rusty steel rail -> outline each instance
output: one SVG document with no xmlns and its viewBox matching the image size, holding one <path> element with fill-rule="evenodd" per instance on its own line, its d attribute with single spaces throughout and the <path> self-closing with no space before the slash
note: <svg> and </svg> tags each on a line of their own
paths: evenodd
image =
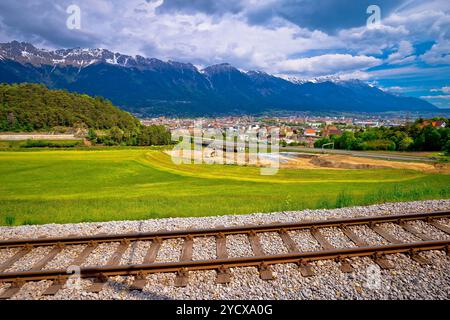
<svg viewBox="0 0 450 320">
<path fill-rule="evenodd" d="M 311 221 L 230 227 L 173 231 L 163 231 L 148 233 L 136 233 L 80 237 L 24 239 L 0 241 L 0 248 L 20 248 L 8 260 L 0 264 L 0 282 L 12 284 L 0 294 L 0 299 L 7 299 L 17 293 L 25 283 L 31 281 L 49 280 L 53 282 L 43 294 L 48 295 L 54 294 L 61 289 L 72 275 L 64 269 L 43 270 L 45 266 L 68 246 L 85 244 L 83 251 L 72 261 L 71 265 L 80 266 L 101 243 L 120 242 L 105 266 L 79 267 L 79 278 L 93 278 L 94 282 L 88 290 L 92 292 L 99 292 L 110 277 L 117 276 L 136 276 L 131 289 L 142 290 L 146 284 L 146 275 L 152 273 L 176 272 L 175 286 L 186 286 L 189 280 L 189 271 L 217 270 L 217 283 L 229 283 L 231 278 L 230 268 L 239 267 L 257 267 L 262 280 L 274 279 L 269 265 L 284 263 L 297 263 L 302 276 L 310 276 L 314 274 L 310 261 L 334 259 L 339 263 L 342 272 L 352 272 L 353 268 L 347 258 L 354 257 L 369 257 L 382 268 L 388 269 L 393 267 L 384 256 L 388 254 L 405 253 L 421 265 L 431 263 L 417 252 L 428 250 L 446 250 L 450 256 L 450 238 L 443 240 L 435 240 L 408 222 L 420 220 L 450 236 L 450 228 L 436 220 L 450 217 L 450 211 L 419 213 Z M 253 256 L 234 258 L 227 257 L 226 235 L 245 234 L 253 251 Z M 193 261 L 193 238 L 205 236 L 216 237 L 216 259 Z M 164 239 L 184 238 L 179 262 L 154 262 Z M 31 270 L 16 272 L 5 272 L 34 248 L 41 246 L 52 246 L 51 250 L 32 266 Z M 152 241 L 141 264 L 120 265 L 121 258 L 127 249 L 138 241 Z M 265 254 L 258 233 L 277 232 L 287 250 L 287 253 L 271 255 Z M 301 251 L 287 231 L 309 230 L 310 234 L 318 243 L 321 249 L 313 251 Z M 342 231 L 343 236 L 355 244 L 356 247 L 336 248 L 331 244 L 320 230 L 329 227 L 335 227 Z M 365 225 L 384 239 L 387 244 L 372 246 L 359 236 L 349 226 Z M 409 242 L 398 238 L 383 227 L 382 223 L 394 223 L 422 241 Z"/>
<path fill-rule="evenodd" d="M 152 263 L 146 264 L 123 265 L 90 267 L 80 268 L 80 278 L 101 278 L 113 276 L 128 276 L 152 273 L 158 273 L 177 272 L 181 270 L 190 271 L 207 270 L 223 268 L 240 267 L 259 267 L 263 265 L 286 263 L 304 264 L 311 261 L 331 259 L 342 259 L 352 257 L 377 257 L 381 255 L 400 253 L 414 254 L 420 251 L 431 250 L 450 249 L 450 240 L 436 240 L 429 241 L 399 244 L 350 248 L 305 252 L 290 253 L 286 254 L 256 256 L 233 258 L 189 261 Z M 14 282 L 18 280 L 27 281 L 52 280 L 71 277 L 64 268 L 59 270 L 31 271 L 0 273 L 0 282 Z"/>
<path fill-rule="evenodd" d="M 386 215 L 340 219 L 333 219 L 313 221 L 306 221 L 290 223 L 279 223 L 260 225 L 247 225 L 235 227 L 225 227 L 206 229 L 163 231 L 143 233 L 132 233 L 105 235 L 102 234 L 90 236 L 47 238 L 37 238 L 6 240 L 0 241 L 0 249 L 29 246 L 30 247 L 61 245 L 71 245 L 88 244 L 94 242 L 120 242 L 125 239 L 129 241 L 146 241 L 158 239 L 164 240 L 189 236 L 195 237 L 204 236 L 230 235 L 237 234 L 245 234 L 251 231 L 258 232 L 272 232 L 282 230 L 290 231 L 295 230 L 308 229 L 314 227 L 321 228 L 383 223 L 408 221 L 413 220 L 425 220 L 447 218 L 450 216 L 450 211 L 438 211 L 429 213 L 417 213 L 393 215 Z"/>
</svg>

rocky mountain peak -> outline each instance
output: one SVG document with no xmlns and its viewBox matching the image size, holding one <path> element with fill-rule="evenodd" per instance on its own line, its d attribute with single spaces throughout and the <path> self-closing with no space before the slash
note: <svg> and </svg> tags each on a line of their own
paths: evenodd
<svg viewBox="0 0 450 320">
<path fill-rule="evenodd" d="M 205 73 L 209 75 L 211 75 L 223 73 L 240 72 L 239 70 L 228 63 L 220 63 L 222 64 L 218 64 L 210 66 L 209 66 L 202 70 Z"/>
</svg>

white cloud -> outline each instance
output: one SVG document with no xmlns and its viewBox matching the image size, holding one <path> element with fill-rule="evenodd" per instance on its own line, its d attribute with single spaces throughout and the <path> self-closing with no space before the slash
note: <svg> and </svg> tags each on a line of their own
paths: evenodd
<svg viewBox="0 0 450 320">
<path fill-rule="evenodd" d="M 384 62 L 397 65 L 416 62 L 413 44 L 424 41 L 439 41 L 427 52 L 420 56 L 420 60 L 430 64 L 450 64 L 449 50 L 450 26 L 450 7 L 447 0 L 410 1 L 390 15 L 383 16 L 380 28 L 369 29 L 365 26 L 345 29 L 329 34 L 306 25 L 300 27 L 279 15 L 259 24 L 251 24 L 249 13 L 255 14 L 276 4 L 276 0 L 241 0 L 242 11 L 228 11 L 220 15 L 208 14 L 203 11 L 165 12 L 157 9 L 164 4 L 163 0 L 146 1 L 142 0 L 114 1 L 104 0 L 78 0 L 82 13 L 82 30 L 93 45 L 126 54 L 138 55 L 189 62 L 200 65 L 228 62 L 242 69 L 255 69 L 278 74 L 285 73 L 302 77 L 312 77 L 324 75 L 338 75 L 343 78 L 373 79 L 382 76 L 400 76 L 418 74 L 425 70 L 418 67 L 411 69 L 400 68 L 368 73 L 367 68 L 381 64 L 381 55 L 394 47 L 397 51 L 390 54 Z M 54 14 L 48 9 L 56 5 L 48 0 L 14 2 L 0 1 L 0 39 L 6 39 L 4 33 L 14 30 L 9 36 L 11 41 L 18 34 L 34 33 L 27 39 L 18 39 L 60 47 L 69 34 L 77 36 L 76 32 L 63 32 L 54 26 L 60 25 L 65 28 L 65 4 L 71 2 L 64 0 L 58 2 L 59 9 Z M 23 23 L 36 18 L 35 9 L 37 2 L 47 9 L 47 15 L 50 20 L 59 18 L 45 34 L 40 27 L 45 23 L 35 23 L 24 29 Z M 14 10 L 21 13 L 20 19 L 11 19 Z M 6 30 L 1 23 L 11 23 Z M 54 35 L 62 33 L 59 39 Z M 324 24 L 333 23 L 325 20 Z"/>
<path fill-rule="evenodd" d="M 383 22 L 393 27 L 403 27 L 409 31 L 409 41 L 423 41 L 429 39 L 436 39 L 445 35 L 449 28 L 450 24 L 450 14 L 449 5 L 438 8 L 419 6 L 411 9 L 395 13 L 383 20 Z"/>
<path fill-rule="evenodd" d="M 342 80 L 350 80 L 355 79 L 364 80 L 368 80 L 372 78 L 371 73 L 359 70 L 358 70 L 349 73 L 343 72 L 345 73 L 339 73 L 339 78 Z"/>
<path fill-rule="evenodd" d="M 97 24 L 97 20 L 108 21 L 109 14 L 103 16 L 101 11 L 95 15 L 87 11 L 84 27 L 104 36 L 102 46 L 114 51 L 134 55 L 138 54 L 168 60 L 188 61 L 195 64 L 208 65 L 216 63 L 227 62 L 244 69 L 258 69 L 269 72 L 277 71 L 274 67 L 279 61 L 286 60 L 290 56 L 304 53 L 313 50 L 327 50 L 331 47 L 336 47 L 340 45 L 339 40 L 320 31 L 310 31 L 282 19 L 278 21 L 275 26 L 251 25 L 246 22 L 245 18 L 237 14 L 225 14 L 219 18 L 205 13 L 184 14 L 178 13 L 167 14 L 163 13 L 155 14 L 155 3 L 148 7 L 138 0 L 127 1 L 127 6 L 120 5 L 116 8 L 117 12 L 121 12 L 120 19 L 105 23 Z"/>
<path fill-rule="evenodd" d="M 441 88 L 436 89 L 432 89 L 429 91 L 433 92 L 437 92 L 450 93 L 450 86 L 446 86 Z"/>
<path fill-rule="evenodd" d="M 439 64 L 450 64 L 450 41 L 448 40 L 442 40 L 432 46 L 432 48 L 422 55 L 420 56 L 421 60 L 425 61 L 427 63 L 432 65 Z"/>
<path fill-rule="evenodd" d="M 417 91 L 420 88 L 414 87 L 409 87 L 393 86 L 387 87 L 377 86 L 382 90 L 388 92 L 402 93 L 409 92 Z"/>
<path fill-rule="evenodd" d="M 346 73 L 344 72 L 356 71 L 360 69 L 366 69 L 380 64 L 382 60 L 368 56 L 353 56 L 349 54 L 327 54 L 323 55 L 308 58 L 292 59 L 284 60 L 277 64 L 278 71 L 285 73 L 293 73 L 323 75 L 333 74 L 341 72 Z"/>
<path fill-rule="evenodd" d="M 407 63 L 412 62 L 415 60 L 415 56 L 413 55 L 414 51 L 414 49 L 411 43 L 403 40 L 400 43 L 397 51 L 389 55 L 386 61 L 391 64 L 403 64 Z"/>
<path fill-rule="evenodd" d="M 450 95 L 440 95 L 432 96 L 434 95 L 430 95 L 426 96 L 421 96 L 422 99 L 450 99 Z"/>
<path fill-rule="evenodd" d="M 421 77 L 435 77 L 450 71 L 450 67 L 443 67 L 423 68 L 416 66 L 409 66 L 405 67 L 400 67 L 396 68 L 384 69 L 373 71 L 370 72 L 373 78 L 378 78 L 401 79 L 412 78 L 417 79 Z"/>
</svg>

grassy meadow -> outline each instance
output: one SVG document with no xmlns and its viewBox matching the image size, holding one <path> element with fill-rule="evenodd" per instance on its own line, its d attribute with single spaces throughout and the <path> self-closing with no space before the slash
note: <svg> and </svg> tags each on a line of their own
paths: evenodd
<svg viewBox="0 0 450 320">
<path fill-rule="evenodd" d="M 423 199 L 450 198 L 450 175 L 424 173 L 419 171 L 391 169 L 351 170 L 295 170 L 283 169 L 273 176 L 261 176 L 259 168 L 228 165 L 174 165 L 168 155 L 161 151 L 148 148 L 102 149 L 100 150 L 46 150 L 8 151 L 0 152 L 0 225 L 9 225 L 143 219 L 169 217 L 201 216 L 295 210 L 310 208 L 330 208 L 393 201 L 405 201 Z"/>
</svg>

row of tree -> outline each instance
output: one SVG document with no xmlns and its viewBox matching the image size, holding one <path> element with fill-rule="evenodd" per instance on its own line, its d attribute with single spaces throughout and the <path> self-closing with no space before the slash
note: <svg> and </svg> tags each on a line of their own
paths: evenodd
<svg viewBox="0 0 450 320">
<path fill-rule="evenodd" d="M 115 126 L 108 130 L 97 133 L 97 131 L 92 129 L 89 130 L 87 136 L 88 140 L 95 144 L 100 144 L 110 146 L 117 145 L 140 146 L 163 145 L 167 145 L 171 143 L 171 136 L 168 130 L 164 126 L 152 125 L 150 126 L 141 126 L 137 132 L 131 132 L 125 131 L 120 128 Z"/>
<path fill-rule="evenodd" d="M 354 132 L 350 131 L 346 131 L 341 135 L 333 135 L 316 140 L 314 147 L 322 147 L 324 144 L 333 142 L 335 148 L 339 149 L 356 150 L 387 150 L 410 151 L 445 151 L 450 154 L 450 119 L 435 118 L 430 120 L 421 119 L 417 119 L 414 123 L 403 126 L 395 127 L 383 127 L 360 129 Z M 446 123 L 445 127 L 431 125 L 435 121 L 442 121 Z"/>
<path fill-rule="evenodd" d="M 84 94 L 71 93 L 65 90 L 50 90 L 42 84 L 0 84 L 0 132 L 17 132 L 52 131 L 65 132 L 68 128 L 82 129 L 71 131 L 88 132 L 88 137 L 94 144 L 115 145 L 138 145 L 142 146 L 155 145 L 164 145 L 170 143 L 170 133 L 164 126 L 143 126 L 136 117 L 112 105 L 110 101 L 100 97 L 94 98 Z"/>
</svg>

